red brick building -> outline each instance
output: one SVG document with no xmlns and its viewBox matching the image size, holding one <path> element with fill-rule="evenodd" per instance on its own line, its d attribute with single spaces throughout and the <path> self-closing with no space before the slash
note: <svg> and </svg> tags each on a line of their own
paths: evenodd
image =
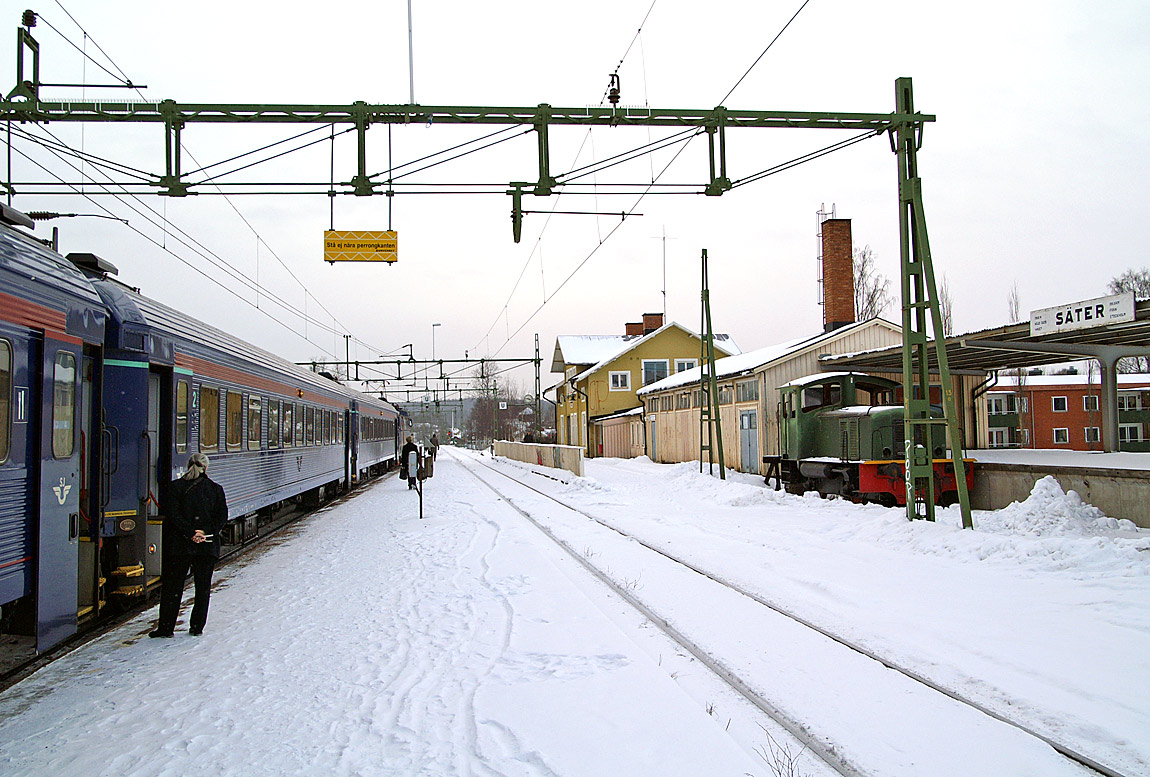
<svg viewBox="0 0 1150 777">
<path fill-rule="evenodd" d="M 1039 449 L 1102 450 L 1101 378 L 1096 375 L 1045 375 L 1001 378 L 986 394 L 990 447 L 1035 448 Z M 1150 374 L 1120 374 L 1118 384 L 1119 450 L 1150 452 Z"/>
</svg>

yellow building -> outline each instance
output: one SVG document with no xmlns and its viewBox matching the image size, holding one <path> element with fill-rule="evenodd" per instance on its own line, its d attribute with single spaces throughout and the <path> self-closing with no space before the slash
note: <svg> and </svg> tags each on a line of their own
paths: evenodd
<svg viewBox="0 0 1150 777">
<path fill-rule="evenodd" d="M 559 444 L 583 447 L 588 456 L 633 456 L 643 453 L 642 422 L 639 414 L 627 419 L 623 430 L 618 419 L 642 405 L 635 393 L 639 388 L 698 366 L 701 347 L 700 336 L 676 322 L 664 324 L 662 314 L 644 314 L 642 323 L 628 323 L 624 335 L 560 335 L 556 341 L 551 372 L 563 374 L 564 380 L 555 387 L 556 421 Z M 727 335 L 714 335 L 717 356 L 731 356 L 739 352 Z M 612 433 L 604 437 L 603 425 L 610 418 Z"/>
</svg>

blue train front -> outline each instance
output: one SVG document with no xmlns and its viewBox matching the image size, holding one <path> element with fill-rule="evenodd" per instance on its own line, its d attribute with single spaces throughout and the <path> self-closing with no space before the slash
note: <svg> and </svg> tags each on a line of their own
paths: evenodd
<svg viewBox="0 0 1150 777">
<path fill-rule="evenodd" d="M 15 216 L 0 231 L 0 273 L 5 281 L 0 336 L 0 590 L 4 633 L 33 635 L 41 652 L 74 633 L 82 621 L 137 602 L 159 583 L 163 490 L 197 450 L 211 457 L 211 475 L 226 489 L 229 515 L 228 542 L 238 545 L 257 534 L 261 521 L 286 503 L 302 499 L 315 503 L 395 465 L 401 422 L 395 408 L 300 367 L 148 298 L 116 280 L 114 266 L 92 255 L 72 254 L 67 261 L 15 227 L 29 226 Z"/>
</svg>

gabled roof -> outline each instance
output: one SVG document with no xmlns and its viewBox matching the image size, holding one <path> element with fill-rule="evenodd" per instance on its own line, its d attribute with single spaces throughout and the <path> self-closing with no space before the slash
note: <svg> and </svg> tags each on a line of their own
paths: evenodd
<svg viewBox="0 0 1150 777">
<path fill-rule="evenodd" d="M 694 338 L 700 339 L 698 334 L 676 322 L 672 321 L 646 335 L 640 336 L 618 336 L 614 349 L 607 349 L 605 341 L 593 345 L 585 343 L 587 347 L 581 350 L 577 344 L 576 348 L 579 352 L 589 354 L 596 348 L 601 348 L 599 359 L 592 363 L 567 360 L 565 364 L 574 364 L 579 366 L 590 365 L 574 377 L 576 381 L 600 369 L 637 347 L 672 327 L 678 328 Z M 728 334 L 715 334 L 715 349 L 732 356 L 740 351 Z M 566 337 L 577 339 L 581 336 L 560 336 L 556 346 L 556 358 L 560 358 L 560 340 Z M 613 336 L 583 336 L 594 340 L 604 341 Z M 553 361 L 552 372 L 562 371 L 562 366 L 557 369 Z M 563 350 L 561 357 L 566 359 L 567 351 Z"/>
<path fill-rule="evenodd" d="M 790 357 L 865 326 L 877 324 L 886 326 L 895 331 L 899 331 L 899 326 L 880 318 L 873 318 L 863 322 L 858 322 L 810 337 L 798 339 L 725 358 L 715 360 L 715 377 L 721 379 L 753 371 L 770 364 Z M 675 374 L 640 389 L 635 393 L 641 395 L 699 382 L 701 375 L 701 366 Z"/>
</svg>

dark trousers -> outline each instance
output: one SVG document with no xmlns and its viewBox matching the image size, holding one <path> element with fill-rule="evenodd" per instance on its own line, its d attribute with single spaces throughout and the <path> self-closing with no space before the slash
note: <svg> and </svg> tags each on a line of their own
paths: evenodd
<svg viewBox="0 0 1150 777">
<path fill-rule="evenodd" d="M 205 625 L 208 611 L 211 581 L 216 559 L 208 555 L 177 555 L 163 559 L 159 618 L 157 630 L 171 632 L 175 628 L 185 581 L 190 568 L 194 578 L 195 598 L 189 621 L 189 630 L 200 631 Z"/>
</svg>

